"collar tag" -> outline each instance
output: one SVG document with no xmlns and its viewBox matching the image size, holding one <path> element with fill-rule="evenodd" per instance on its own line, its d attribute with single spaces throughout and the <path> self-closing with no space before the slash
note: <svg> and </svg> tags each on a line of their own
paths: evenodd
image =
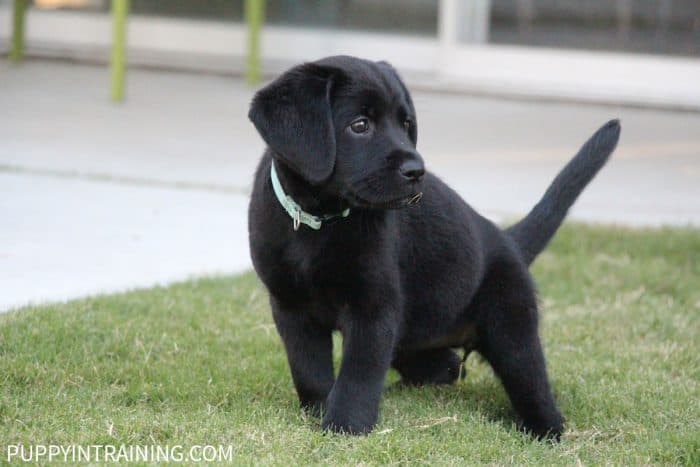
<svg viewBox="0 0 700 467">
<path fill-rule="evenodd" d="M 293 210 L 293 227 L 294 231 L 298 231 L 301 221 L 301 215 L 300 210 L 298 207 Z"/>
</svg>

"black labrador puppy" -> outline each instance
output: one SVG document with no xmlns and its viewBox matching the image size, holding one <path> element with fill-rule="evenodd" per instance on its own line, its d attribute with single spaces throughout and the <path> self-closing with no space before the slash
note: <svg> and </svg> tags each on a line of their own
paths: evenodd
<svg viewBox="0 0 700 467">
<path fill-rule="evenodd" d="M 254 267 L 268 289 L 274 321 L 285 346 L 292 376 L 302 407 L 323 415 L 322 428 L 356 434 L 369 432 L 376 422 L 383 385 L 388 368 L 395 367 L 405 383 L 418 385 L 452 383 L 458 378 L 460 359 L 454 349 L 476 350 L 492 365 L 520 417 L 523 428 L 538 437 L 560 438 L 564 423 L 552 396 L 538 333 L 538 315 L 535 288 L 527 267 L 552 237 L 580 192 L 607 160 L 619 139 L 620 125 L 615 119 L 599 129 L 560 173 L 540 201 L 523 220 L 504 231 L 480 215 L 437 177 L 425 171 L 422 156 L 416 151 L 417 121 L 410 94 L 394 69 L 386 62 L 374 62 L 346 56 L 338 56 L 296 66 L 257 93 L 252 102 L 249 117 L 268 146 L 257 169 L 249 212 L 249 239 Z M 331 334 L 338 329 L 343 335 L 343 355 L 337 379 L 334 375 Z"/>
</svg>

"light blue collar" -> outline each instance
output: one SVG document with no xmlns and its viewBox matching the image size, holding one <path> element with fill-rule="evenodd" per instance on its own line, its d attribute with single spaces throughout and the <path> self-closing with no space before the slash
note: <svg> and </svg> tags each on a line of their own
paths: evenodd
<svg viewBox="0 0 700 467">
<path fill-rule="evenodd" d="M 300 224 L 304 224 L 315 230 L 319 230 L 323 222 L 338 217 L 347 217 L 351 210 L 348 208 L 338 214 L 327 215 L 319 217 L 306 212 L 288 195 L 284 191 L 276 172 L 274 160 L 272 161 L 270 172 L 273 189 L 278 200 L 285 210 L 293 220 L 293 227 L 295 231 L 299 229 Z"/>
</svg>

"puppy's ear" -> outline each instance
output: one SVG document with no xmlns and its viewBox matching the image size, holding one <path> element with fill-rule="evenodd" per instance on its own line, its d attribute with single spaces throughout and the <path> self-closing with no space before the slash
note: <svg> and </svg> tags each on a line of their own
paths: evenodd
<svg viewBox="0 0 700 467">
<path fill-rule="evenodd" d="M 388 78 L 393 79 L 397 81 L 404 94 L 404 96 L 414 119 L 414 123 L 409 130 L 409 136 L 415 147 L 417 143 L 417 117 L 410 93 L 409 92 L 395 68 L 392 65 L 385 61 L 380 61 L 376 63 L 379 67 Z"/>
<path fill-rule="evenodd" d="M 321 183 L 329 178 L 334 168 L 336 152 L 335 132 L 332 117 L 330 99 L 333 71 L 326 67 L 309 63 L 295 67 L 258 92 L 253 99 L 248 116 L 266 143 L 279 158 L 306 180 L 313 184 Z"/>
</svg>

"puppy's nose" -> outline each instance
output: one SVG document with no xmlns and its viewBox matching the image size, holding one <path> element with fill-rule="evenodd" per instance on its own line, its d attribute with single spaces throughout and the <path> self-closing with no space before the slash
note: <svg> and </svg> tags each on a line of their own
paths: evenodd
<svg viewBox="0 0 700 467">
<path fill-rule="evenodd" d="M 404 162 L 403 162 L 399 169 L 400 173 L 406 178 L 412 181 L 418 181 L 424 175 L 425 171 L 422 161 L 414 159 L 410 159 Z"/>
</svg>

